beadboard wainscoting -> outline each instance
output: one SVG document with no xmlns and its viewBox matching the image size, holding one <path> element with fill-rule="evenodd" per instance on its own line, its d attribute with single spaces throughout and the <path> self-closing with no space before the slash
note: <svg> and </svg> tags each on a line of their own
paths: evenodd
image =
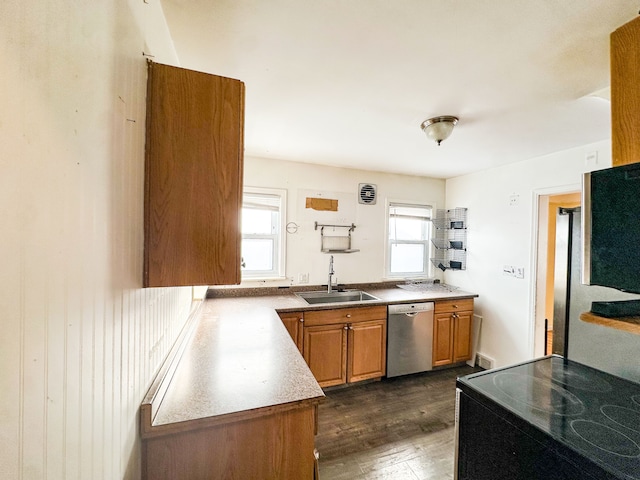
<svg viewBox="0 0 640 480">
<path fill-rule="evenodd" d="M 138 409 L 141 401 L 161 363 L 187 320 L 192 304 L 192 288 L 142 289 L 143 207 L 146 71 L 144 52 L 152 51 L 157 59 L 171 61 L 151 36 L 160 36 L 163 28 L 153 24 L 161 11 L 158 1 L 112 0 L 101 2 L 58 1 L 30 3 L 10 0 L 0 7 L 2 73 L 0 87 L 5 93 L 0 110 L 1 164 L 0 183 L 0 251 L 2 255 L 0 278 L 0 479 L 139 479 Z"/>
</svg>

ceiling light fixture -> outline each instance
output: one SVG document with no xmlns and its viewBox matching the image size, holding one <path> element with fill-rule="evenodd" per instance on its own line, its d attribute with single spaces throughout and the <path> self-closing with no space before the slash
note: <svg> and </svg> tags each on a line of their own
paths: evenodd
<svg viewBox="0 0 640 480">
<path fill-rule="evenodd" d="M 421 127 L 424 132 L 429 139 L 434 140 L 437 144 L 439 146 L 441 142 L 449 137 L 454 127 L 458 123 L 458 118 L 454 116 L 438 116 L 426 120 L 422 122 Z"/>
</svg>

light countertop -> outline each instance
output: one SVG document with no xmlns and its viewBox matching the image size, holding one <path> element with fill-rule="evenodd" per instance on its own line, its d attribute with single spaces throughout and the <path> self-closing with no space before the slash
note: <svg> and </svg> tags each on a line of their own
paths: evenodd
<svg viewBox="0 0 640 480">
<path fill-rule="evenodd" d="M 314 310 L 365 305 L 381 305 L 460 298 L 472 298 L 478 296 L 468 292 L 417 292 L 385 287 L 364 290 L 381 300 L 361 303 L 310 305 L 290 291 L 277 291 L 273 294 L 208 298 L 203 302 L 191 331 L 184 339 L 182 349 L 162 386 L 162 399 L 158 402 L 154 398 L 153 386 L 143 404 L 143 435 L 160 434 L 163 428 L 180 424 L 186 429 L 199 427 L 192 422 L 204 420 L 223 421 L 240 416 L 260 415 L 266 410 L 294 408 L 298 405 L 320 402 L 325 396 L 276 312 Z M 144 426 L 145 418 L 151 423 Z M 158 403 L 151 406 L 152 400 Z"/>
<path fill-rule="evenodd" d="M 279 312 L 318 310 L 342 308 L 358 306 L 370 306 L 421 302 L 454 299 L 476 298 L 477 294 L 459 290 L 448 291 L 444 290 L 430 291 L 419 291 L 407 290 L 382 284 L 382 287 L 373 284 L 369 285 L 359 285 L 355 287 L 348 286 L 347 290 L 357 288 L 378 298 L 379 300 L 359 302 L 344 302 L 310 305 L 294 293 L 304 290 L 283 288 L 273 289 L 264 289 L 265 293 L 255 293 L 261 290 L 245 289 L 245 295 L 240 288 L 230 291 L 223 290 L 210 290 L 210 299 L 217 303 L 217 307 L 227 310 L 244 310 L 248 308 L 269 307 Z M 320 287 L 313 289 L 319 291 Z"/>
<path fill-rule="evenodd" d="M 167 381 L 160 404 L 149 416 L 150 423 L 143 431 L 160 433 L 164 427 L 169 427 L 182 422 L 187 430 L 192 422 L 207 419 L 211 421 L 223 422 L 240 415 L 247 417 L 263 414 L 263 410 L 291 409 L 302 403 L 317 403 L 325 396 L 274 309 L 255 303 L 247 308 L 241 298 L 234 302 L 222 302 L 206 300 L 202 306 L 193 330 L 185 340 L 184 349 Z M 147 395 L 147 408 L 151 410 L 151 395 Z M 190 428 L 197 428 L 201 425 L 194 424 Z"/>
</svg>

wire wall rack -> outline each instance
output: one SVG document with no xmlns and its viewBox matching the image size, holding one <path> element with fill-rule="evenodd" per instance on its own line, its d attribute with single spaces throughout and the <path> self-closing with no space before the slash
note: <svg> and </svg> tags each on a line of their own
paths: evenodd
<svg viewBox="0 0 640 480">
<path fill-rule="evenodd" d="M 448 269 L 455 270 L 466 270 L 467 246 L 467 208 L 455 208 L 447 210 L 437 210 L 435 218 L 432 219 L 433 227 L 433 235 L 431 240 L 434 247 L 434 257 L 430 259 L 432 264 L 443 271 Z"/>
</svg>

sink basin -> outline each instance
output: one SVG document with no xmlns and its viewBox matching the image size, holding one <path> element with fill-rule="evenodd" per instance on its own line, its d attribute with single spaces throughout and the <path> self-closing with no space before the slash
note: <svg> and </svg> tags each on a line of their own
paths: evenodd
<svg viewBox="0 0 640 480">
<path fill-rule="evenodd" d="M 300 292 L 295 294 L 304 300 L 309 304 L 344 303 L 349 302 L 358 302 L 379 300 L 378 298 L 363 291 L 357 290 L 349 290 L 345 291 L 336 291 L 330 292 L 322 291 Z"/>
</svg>

